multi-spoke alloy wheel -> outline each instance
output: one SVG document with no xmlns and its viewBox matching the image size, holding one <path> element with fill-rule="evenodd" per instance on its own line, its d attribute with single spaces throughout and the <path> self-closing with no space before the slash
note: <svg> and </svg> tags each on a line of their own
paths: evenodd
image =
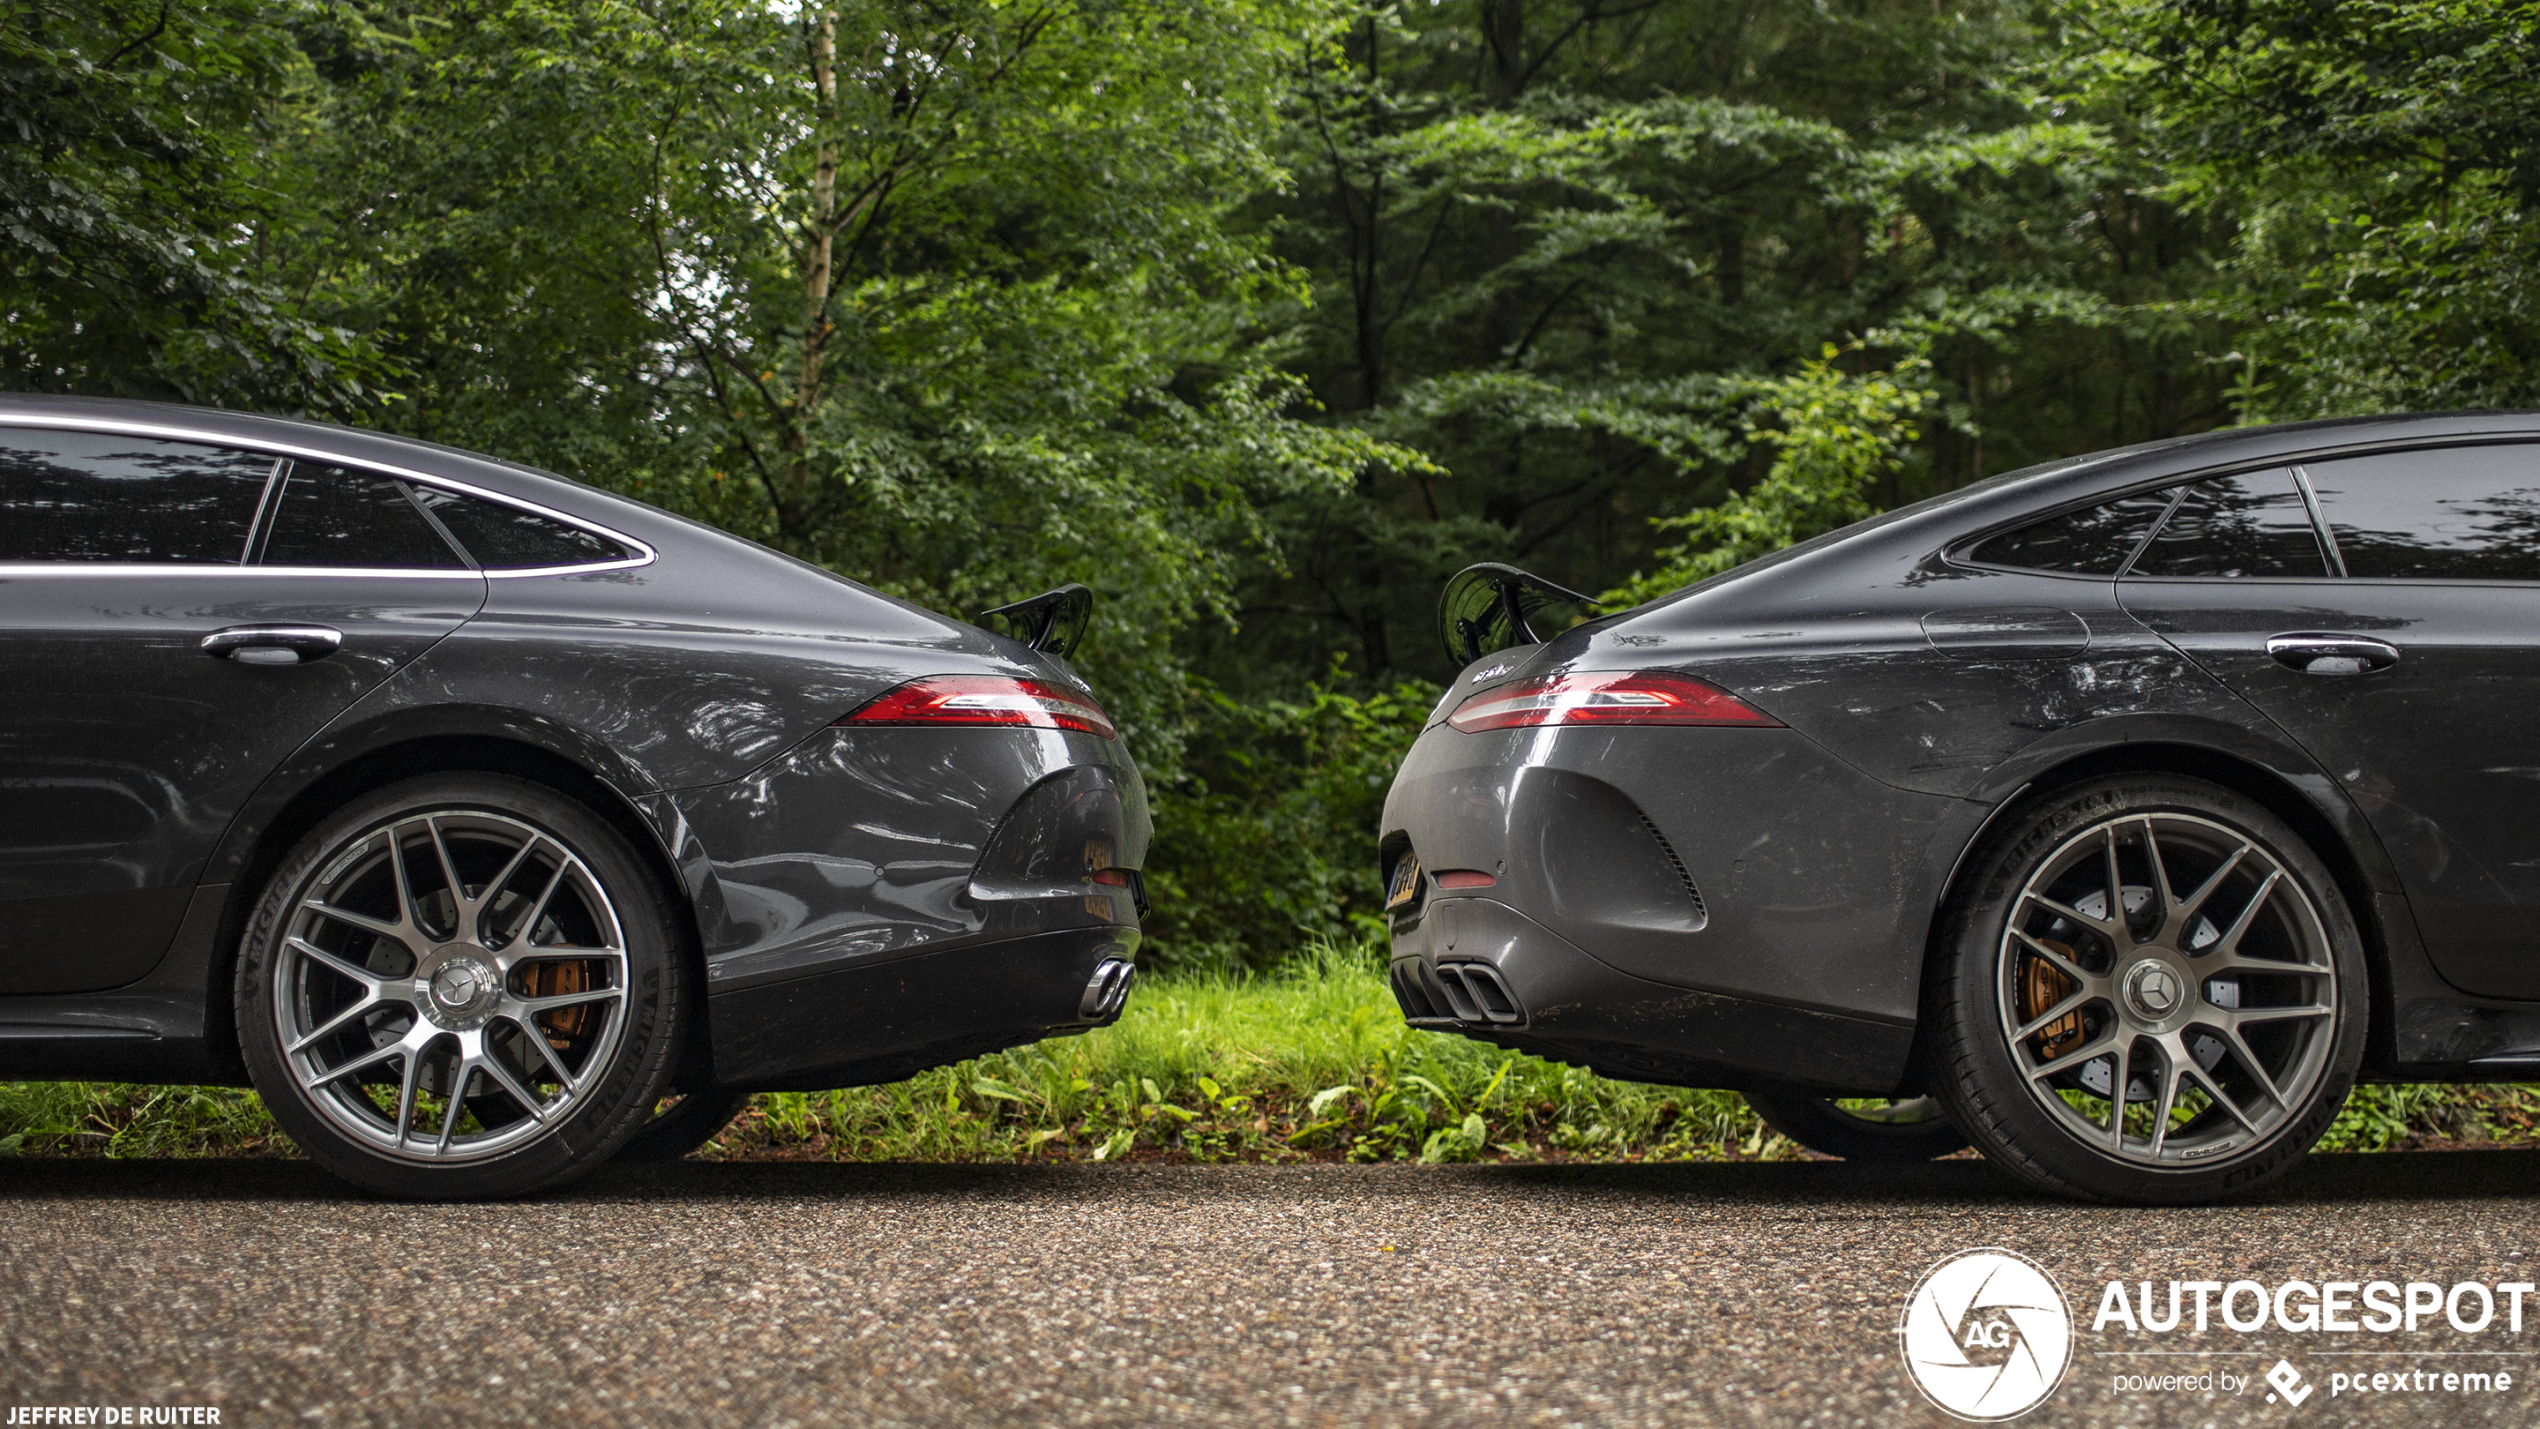
<svg viewBox="0 0 2540 1429">
<path fill-rule="evenodd" d="M 2279 860 L 2250 837 L 2207 819 L 2181 814 L 2145 814 L 2105 820 L 2070 839 L 2044 862 L 2018 894 L 1999 959 L 2002 1032 L 2038 1100 L 2076 1133 L 2122 1158 L 2152 1165 L 2188 1165 L 2275 1133 L 2327 1073 L 2337 980 L 2319 912 Z"/>
<path fill-rule="evenodd" d="M 614 831 L 548 789 L 486 776 L 456 776 L 404 786 L 349 810 L 306 840 L 269 888 L 249 940 L 254 971 L 241 967 L 241 1037 L 268 1103 L 314 1156 L 350 1159 L 370 1173 L 354 1179 L 402 1194 L 505 1194 L 556 1179 L 610 1154 L 663 1091 L 661 1025 L 670 963 L 659 896 Z"/>
<path fill-rule="evenodd" d="M 2336 885 L 2303 842 L 2271 815 L 2232 792 L 2195 781 L 2135 778 L 2089 784 L 2030 812 L 1988 848 L 1953 911 L 1932 986 L 1943 1091 L 1986 1156 L 2053 1188 L 2120 1199 L 2191 1200 L 2245 1187 L 2285 1170 L 2328 1125 L 2351 1083 L 2363 1039 L 2359 939 Z"/>
</svg>

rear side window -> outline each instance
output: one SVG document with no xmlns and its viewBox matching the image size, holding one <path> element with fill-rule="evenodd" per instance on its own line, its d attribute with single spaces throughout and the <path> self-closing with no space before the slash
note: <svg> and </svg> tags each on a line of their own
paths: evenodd
<svg viewBox="0 0 2540 1429">
<path fill-rule="evenodd" d="M 239 564 L 276 458 L 268 455 L 112 433 L 0 429 L 0 561 Z"/>
<path fill-rule="evenodd" d="M 260 555 L 261 564 L 345 568 L 464 568 L 465 563 L 407 494 L 404 484 L 383 475 L 332 465 L 293 462 L 278 497 Z"/>
<path fill-rule="evenodd" d="M 2169 506 L 2170 492 L 2128 497 L 2098 506 L 2065 513 L 1985 539 L 1968 553 L 1968 558 L 1984 564 L 2058 573 L 2114 576 Z"/>
<path fill-rule="evenodd" d="M 2180 502 L 2129 573 L 2136 577 L 2321 577 L 2330 574 L 2305 501 L 2288 468 L 2199 481 L 2186 487 Z"/>
<path fill-rule="evenodd" d="M 615 541 L 571 525 L 519 509 L 418 486 L 415 494 L 483 567 L 494 570 L 579 565 L 630 559 L 637 554 Z"/>
<path fill-rule="evenodd" d="M 2540 581 L 2540 447 L 2513 445 L 2394 452 L 2304 464 L 2349 577 L 2357 578 Z"/>
</svg>

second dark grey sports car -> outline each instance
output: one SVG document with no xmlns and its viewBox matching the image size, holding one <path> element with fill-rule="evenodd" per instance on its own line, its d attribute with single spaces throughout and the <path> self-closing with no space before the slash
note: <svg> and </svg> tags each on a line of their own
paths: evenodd
<svg viewBox="0 0 2540 1429">
<path fill-rule="evenodd" d="M 424 443 L 299 422 L 130 403 L 0 398 L 0 1077 L 249 1083 L 308 1154 L 362 1186 L 409 1196 L 505 1195 L 556 1182 L 613 1155 L 678 1156 L 720 1129 L 743 1091 L 868 1083 L 1117 1017 L 1134 971 L 1149 821 L 1142 783 L 1107 715 L 1063 657 L 1082 634 L 1091 598 L 1073 586 L 1007 609 L 1016 639 L 927 612 L 745 541 L 564 478 Z"/>
<path fill-rule="evenodd" d="M 1484 571 L 1449 592 L 1448 637 L 1470 658 L 1393 784 L 1383 823 L 1397 994 L 1409 1019 L 1638 1080 L 1739 1088 L 1796 1139 L 1846 1154 L 1927 1156 L 1973 1141 L 1995 1164 L 2059 1192 L 2150 1202 L 2207 1199 L 2279 1176 L 2326 1130 L 2354 1080 L 2512 1080 L 2540 1074 L 2540 417 L 2469 413 L 2247 429 L 2114 452 L 2003 476 L 1806 543 L 1643 607 L 1535 639 L 1528 613 L 1567 594 L 1511 570 Z"/>
</svg>

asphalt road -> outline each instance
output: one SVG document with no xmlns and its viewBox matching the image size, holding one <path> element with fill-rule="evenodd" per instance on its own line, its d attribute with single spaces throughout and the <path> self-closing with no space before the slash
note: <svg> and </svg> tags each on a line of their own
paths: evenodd
<svg viewBox="0 0 2540 1429">
<path fill-rule="evenodd" d="M 1657 1425 L 1946 1424 L 1907 1382 L 1895 1333 L 1906 1298 L 1933 1263 L 1971 1246 L 2005 1245 L 2050 1271 L 2075 1315 L 2071 1372 L 2024 1424 L 2540 1423 L 2540 1303 L 2518 1333 L 2457 1334 L 2435 1317 L 2415 1333 L 2134 1336 L 2090 1327 L 2105 1280 L 2514 1282 L 2540 1268 L 2540 1153 L 2490 1152 L 2318 1158 L 2260 1204 L 2180 1211 L 2088 1209 L 2019 1195 L 1977 1162 L 1884 1171 L 1827 1163 L 1683 1167 L 996 1167 L 688 1164 L 608 1175 L 535 1203 L 486 1206 L 404 1206 L 349 1195 L 312 1168 L 291 1164 L 0 1161 L 0 1429 L 37 1407 L 219 1410 L 220 1425 Z M 2328 1394 L 2331 1372 L 2424 1366 L 2511 1370 L 2511 1392 Z M 2116 1374 L 2219 1369 L 2245 1390 L 2118 1391 Z M 2300 1407 L 2267 1401 L 2264 1372 L 2288 1355 L 2313 1392 Z M 2118 1355 L 2153 1344 L 2221 1357 Z"/>
</svg>

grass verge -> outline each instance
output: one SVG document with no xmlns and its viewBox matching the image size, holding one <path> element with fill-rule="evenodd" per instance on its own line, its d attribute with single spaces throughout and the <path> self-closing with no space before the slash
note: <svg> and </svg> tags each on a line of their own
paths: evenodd
<svg viewBox="0 0 2540 1429">
<path fill-rule="evenodd" d="M 763 1096 L 700 1155 L 712 1159 L 979 1161 L 1064 1160 L 1717 1160 L 1790 1158 L 1802 1152 L 1765 1129 L 1736 1094 L 1626 1083 L 1402 1023 L 1372 949 L 1323 946 L 1262 977 L 1189 976 L 1142 985 L 1117 1026 L 968 1061 L 888 1086 Z M 76 1083 L 0 1084 L 0 1153 L 129 1157 L 296 1155 L 251 1092 L 227 1089 Z M 2369 1151 L 2435 1145 L 2540 1143 L 2540 1089 L 2517 1086 L 2359 1087 L 2321 1145 L 2323 1151 Z"/>
</svg>

